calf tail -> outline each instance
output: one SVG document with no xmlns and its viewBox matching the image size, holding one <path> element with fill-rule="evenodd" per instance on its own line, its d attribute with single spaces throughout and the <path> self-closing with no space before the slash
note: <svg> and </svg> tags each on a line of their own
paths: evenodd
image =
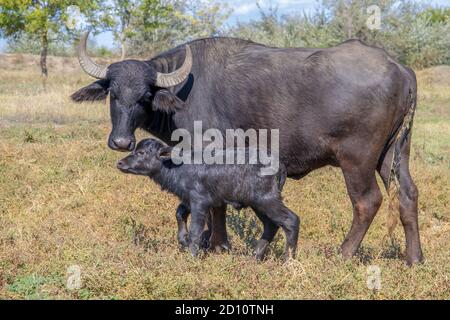
<svg viewBox="0 0 450 320">
<path fill-rule="evenodd" d="M 287 169 L 285 165 L 281 163 L 280 163 L 278 175 L 278 187 L 281 193 L 281 191 L 282 191 L 286 181 L 287 177 Z"/>
<path fill-rule="evenodd" d="M 393 148 L 393 152 L 392 161 L 390 167 L 390 171 L 386 187 L 388 195 L 388 219 L 387 223 L 388 229 L 388 237 L 392 239 L 392 235 L 398 222 L 398 212 L 399 210 L 398 197 L 400 190 L 400 185 L 399 181 L 400 177 L 400 167 L 402 159 L 402 151 L 411 133 L 417 100 L 416 91 L 416 87 L 410 87 L 407 102 L 408 109 L 407 110 L 401 126 L 397 132 L 391 145 Z"/>
</svg>

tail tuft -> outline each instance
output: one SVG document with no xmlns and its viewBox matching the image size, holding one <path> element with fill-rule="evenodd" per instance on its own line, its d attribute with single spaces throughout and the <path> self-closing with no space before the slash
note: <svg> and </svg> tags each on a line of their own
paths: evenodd
<svg viewBox="0 0 450 320">
<path fill-rule="evenodd" d="M 388 228 L 388 236 L 390 239 L 398 223 L 398 216 L 397 214 L 399 207 L 398 197 L 400 189 L 399 179 L 400 175 L 399 173 L 402 154 L 401 151 L 410 134 L 412 128 L 414 115 L 416 107 L 416 97 L 412 88 L 409 89 L 408 104 L 408 109 L 401 126 L 397 133 L 393 144 L 394 148 L 390 172 L 387 185 L 388 199 L 388 211 L 389 213 L 387 222 Z"/>
</svg>

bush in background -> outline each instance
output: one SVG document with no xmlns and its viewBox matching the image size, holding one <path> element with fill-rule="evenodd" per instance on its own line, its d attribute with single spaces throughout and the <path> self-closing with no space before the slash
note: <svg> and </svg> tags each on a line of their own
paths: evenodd
<svg viewBox="0 0 450 320">
<path fill-rule="evenodd" d="M 273 46 L 284 47 L 330 47 L 351 38 L 359 38 L 368 44 L 384 48 L 398 61 L 414 68 L 422 68 L 442 64 L 450 64 L 450 8 L 441 8 L 407 0 L 320 0 L 313 12 L 279 15 L 276 5 L 265 9 L 258 5 L 260 18 L 226 28 L 225 23 L 232 12 L 224 0 L 117 0 L 109 3 L 116 3 L 115 11 L 106 6 L 100 15 L 116 22 L 115 38 L 120 40 L 123 55 L 147 58 L 174 46 L 193 39 L 221 35 L 227 35 L 251 40 Z M 39 53 L 40 48 L 39 41 L 31 35 L 22 35 L 9 40 L 7 49 L 11 52 L 24 53 Z M 61 33 L 56 40 L 48 45 L 50 54 L 63 56 L 74 55 L 74 35 Z M 370 15 L 366 9 L 375 4 L 381 9 L 381 29 L 370 30 L 366 24 Z M 92 41 L 89 45 L 93 55 L 110 56 L 116 51 L 103 47 L 97 48 Z M 97 27 L 98 31 L 112 30 L 107 24 L 103 28 Z M 122 7 L 123 18 L 120 14 L 112 14 Z M 134 10 L 127 9 L 132 2 Z"/>
<path fill-rule="evenodd" d="M 381 0 L 377 1 L 368 0 L 348 1 L 342 0 L 336 1 L 322 0 L 314 11 L 309 14 L 304 13 L 280 16 L 277 12 L 277 7 L 270 7 L 266 11 L 258 6 L 260 11 L 260 18 L 246 23 L 241 23 L 229 30 L 229 34 L 273 46 L 288 47 L 329 47 L 351 38 L 358 38 L 369 44 L 384 48 L 398 61 L 416 68 L 422 68 L 440 64 L 450 64 L 450 8 L 435 8 L 408 1 Z M 381 10 L 381 29 L 370 30 L 366 23 L 369 16 L 366 9 L 375 3 Z"/>
</svg>

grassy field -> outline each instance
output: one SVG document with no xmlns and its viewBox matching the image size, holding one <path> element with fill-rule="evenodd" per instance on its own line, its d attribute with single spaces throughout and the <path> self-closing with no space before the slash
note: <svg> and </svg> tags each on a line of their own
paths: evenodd
<svg viewBox="0 0 450 320">
<path fill-rule="evenodd" d="M 385 241 L 388 206 L 384 203 L 366 237 L 358 256 L 350 261 L 343 261 L 337 251 L 350 225 L 352 214 L 340 169 L 323 168 L 298 181 L 288 180 L 283 194 L 287 205 L 301 216 L 301 228 L 297 260 L 287 264 L 280 263 L 284 240 L 281 232 L 271 248 L 267 261 L 257 264 L 251 256 L 252 246 L 262 230 L 252 211 L 228 211 L 228 226 L 233 248 L 232 253 L 210 254 L 201 260 L 194 259 L 188 253 L 180 252 L 177 245 L 175 212 L 178 202 L 175 197 L 163 192 L 146 178 L 121 174 L 115 167 L 116 161 L 123 155 L 109 150 L 106 143 L 110 128 L 108 106 L 103 103 L 77 105 L 68 99 L 71 92 L 92 81 L 78 70 L 76 59 L 50 57 L 50 74 L 46 91 L 42 90 L 36 56 L 4 56 L 0 57 L 0 299 L 168 299 L 187 298 L 216 299 L 220 298 L 253 299 L 279 298 L 294 299 L 450 299 L 450 66 L 442 66 L 419 71 L 419 103 L 413 135 L 412 172 L 420 191 L 419 218 L 422 241 L 426 262 L 410 269 L 403 262 L 404 238 L 402 227 L 397 227 L 394 241 Z M 381 269 L 381 290 L 372 290 L 367 287 L 368 267 L 374 265 Z M 81 288 L 69 290 L 66 284 L 71 279 L 73 266 L 81 270 Z"/>
</svg>

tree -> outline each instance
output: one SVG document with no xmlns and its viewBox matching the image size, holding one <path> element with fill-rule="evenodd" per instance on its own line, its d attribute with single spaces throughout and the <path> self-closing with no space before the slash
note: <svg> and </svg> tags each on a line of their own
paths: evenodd
<svg viewBox="0 0 450 320">
<path fill-rule="evenodd" d="M 0 35 L 7 38 L 23 36 L 25 34 L 38 40 L 40 45 L 40 65 L 44 86 L 48 75 L 47 62 L 47 55 L 50 42 L 55 39 L 50 37 L 51 34 L 57 36 L 66 32 L 68 28 L 66 24 L 68 18 L 67 9 L 71 6 L 77 6 L 82 13 L 86 13 L 88 19 L 92 22 L 96 21 L 93 16 L 100 6 L 100 1 L 66 0 L 0 0 Z"/>
<path fill-rule="evenodd" d="M 226 3 L 216 0 L 186 0 L 184 1 L 179 1 L 179 8 L 176 15 L 181 21 L 183 28 L 180 30 L 182 35 L 181 37 L 183 41 L 188 39 L 192 39 L 215 36 L 219 35 L 222 27 L 224 23 L 228 18 L 230 16 L 231 12 Z"/>
<path fill-rule="evenodd" d="M 149 0 L 146 5 L 142 6 L 136 19 L 132 19 L 131 26 L 135 33 L 131 39 L 129 49 L 132 54 L 142 56 L 150 56 L 173 46 L 192 39 L 217 35 L 219 34 L 224 22 L 229 16 L 230 12 L 222 2 L 213 0 Z"/>
<path fill-rule="evenodd" d="M 426 17 L 424 18 L 428 19 L 431 24 L 440 23 L 450 23 L 450 8 L 443 8 L 445 7 L 439 8 L 440 7 L 436 8 L 429 8 L 423 11 L 420 15 L 422 17 Z"/>
<path fill-rule="evenodd" d="M 132 36 L 132 30 L 129 28 L 132 16 L 136 15 L 138 5 L 136 0 L 113 0 L 110 8 L 111 14 L 111 19 L 110 23 L 112 26 L 111 30 L 113 34 L 116 41 L 119 41 L 121 49 L 121 60 L 125 59 L 126 53 L 126 42 L 128 37 Z"/>
<path fill-rule="evenodd" d="M 109 8 L 107 10 L 109 19 L 108 23 L 116 41 L 120 43 L 122 61 L 126 57 L 129 42 L 141 32 L 152 32 L 156 29 L 165 27 L 163 20 L 173 9 L 169 3 L 163 0 L 111 0 Z"/>
<path fill-rule="evenodd" d="M 260 7 L 260 18 L 246 23 L 240 23 L 228 31 L 231 35 L 274 46 L 287 47 L 328 47 L 336 45 L 350 38 L 358 38 L 369 44 L 384 48 L 391 55 L 400 62 L 416 68 L 424 68 L 432 65 L 445 64 L 450 64 L 450 9 L 431 7 L 425 4 L 408 0 L 320 0 L 314 12 L 279 16 L 273 7 L 264 10 Z M 381 26 L 374 28 L 369 24 L 372 14 L 368 9 L 375 2 L 379 9 Z"/>
</svg>

